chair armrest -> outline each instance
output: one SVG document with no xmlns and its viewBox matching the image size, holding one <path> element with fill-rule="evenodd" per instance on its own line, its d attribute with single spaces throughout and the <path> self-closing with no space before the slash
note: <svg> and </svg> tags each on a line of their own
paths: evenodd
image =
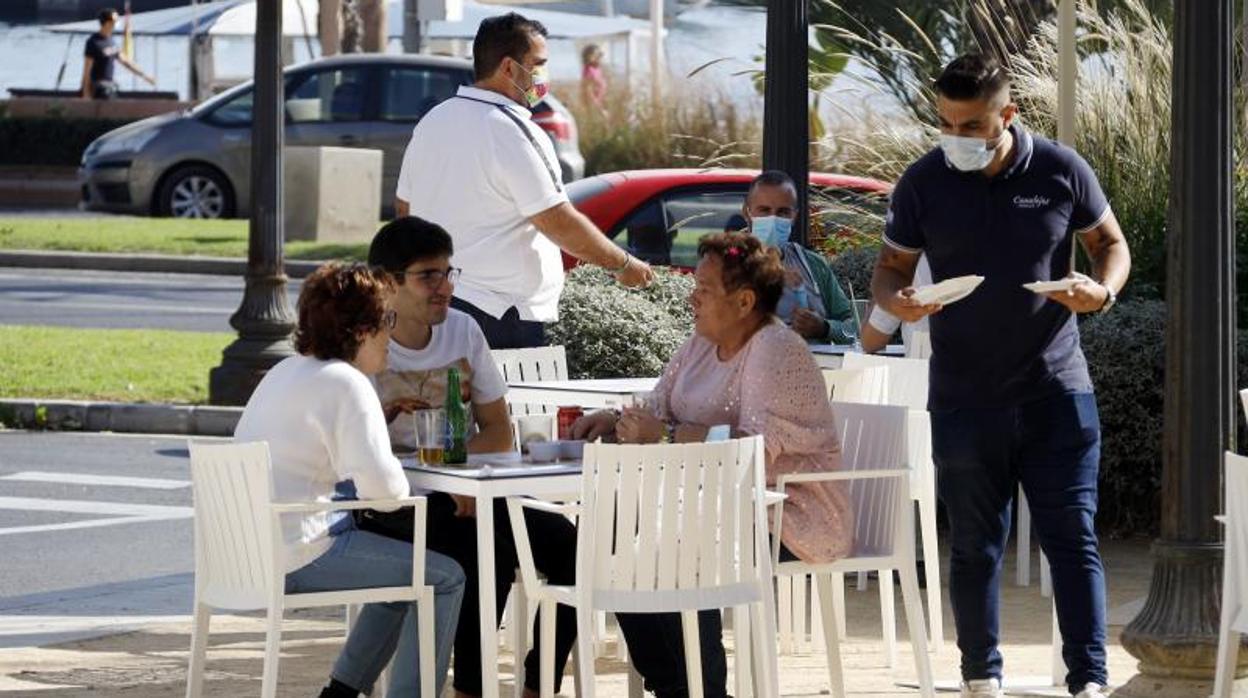
<svg viewBox="0 0 1248 698">
<path fill-rule="evenodd" d="M 914 474 L 908 469 L 865 469 L 861 470 L 786 474 L 777 477 L 777 488 L 783 488 L 785 484 L 837 481 L 847 481 L 869 479 L 878 479 L 898 477 L 909 477 Z"/>
<path fill-rule="evenodd" d="M 770 507 L 778 505 L 784 502 L 787 498 L 787 494 L 778 491 L 766 490 L 764 493 L 764 503 L 765 507 Z"/>
<path fill-rule="evenodd" d="M 525 497 L 508 497 L 509 502 L 514 499 L 521 507 L 563 515 L 580 515 L 582 508 L 579 502 L 560 503 Z"/>
<path fill-rule="evenodd" d="M 409 497 L 390 499 L 364 500 L 340 500 L 325 502 L 275 503 L 270 506 L 274 513 L 310 513 L 367 509 L 392 509 L 413 506 L 419 502 L 424 501 L 425 497 Z"/>
</svg>

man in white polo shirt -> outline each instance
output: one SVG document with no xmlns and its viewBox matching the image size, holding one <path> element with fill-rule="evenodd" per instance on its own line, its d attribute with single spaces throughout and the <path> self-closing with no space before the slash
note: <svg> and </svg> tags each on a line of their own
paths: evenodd
<svg viewBox="0 0 1248 698">
<path fill-rule="evenodd" d="M 464 268 L 452 304 L 478 321 L 492 349 L 543 346 L 545 323 L 558 320 L 558 303 L 563 285 L 561 248 L 576 258 L 611 270 L 621 284 L 632 287 L 646 286 L 654 276 L 648 265 L 615 246 L 593 223 L 571 205 L 563 186 L 555 152 L 547 136 L 532 122 L 529 110 L 546 95 L 546 28 L 513 12 L 483 20 L 473 43 L 475 85 L 460 87 L 457 95 L 432 109 L 416 126 L 404 157 L 394 203 L 398 217 L 409 215 L 437 221 L 452 235 L 457 261 Z"/>
</svg>

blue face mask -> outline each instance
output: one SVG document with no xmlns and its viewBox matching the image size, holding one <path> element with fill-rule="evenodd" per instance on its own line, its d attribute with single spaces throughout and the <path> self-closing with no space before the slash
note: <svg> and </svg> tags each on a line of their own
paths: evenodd
<svg viewBox="0 0 1248 698">
<path fill-rule="evenodd" d="M 774 216 L 754 217 L 751 223 L 751 233 L 765 245 L 777 247 L 788 242 L 792 231 L 792 223 L 791 219 Z"/>
</svg>

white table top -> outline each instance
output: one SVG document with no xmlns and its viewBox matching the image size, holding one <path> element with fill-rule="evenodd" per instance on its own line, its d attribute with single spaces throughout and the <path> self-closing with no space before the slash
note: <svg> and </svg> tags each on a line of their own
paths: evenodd
<svg viewBox="0 0 1248 698">
<path fill-rule="evenodd" d="M 862 352 L 860 349 L 855 350 L 854 345 L 844 344 L 812 344 L 808 346 L 812 352 L 816 354 L 833 355 L 842 355 L 856 351 Z M 892 344 L 875 353 L 878 355 L 901 357 L 905 357 L 905 346 L 898 344 Z"/>
<path fill-rule="evenodd" d="M 609 379 L 585 379 L 542 381 L 519 381 L 507 383 L 510 388 L 536 389 L 550 391 L 561 391 L 582 393 L 627 394 L 652 391 L 657 384 L 659 378 L 613 378 Z"/>
</svg>

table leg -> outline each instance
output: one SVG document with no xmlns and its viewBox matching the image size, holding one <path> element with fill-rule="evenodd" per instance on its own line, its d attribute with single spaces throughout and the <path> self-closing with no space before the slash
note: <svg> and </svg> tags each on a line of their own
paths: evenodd
<svg viewBox="0 0 1248 698">
<path fill-rule="evenodd" d="M 491 497 L 477 497 L 477 535 L 479 596 L 482 686 L 482 698 L 499 698 L 496 616 L 494 538 L 493 501 Z"/>
</svg>

